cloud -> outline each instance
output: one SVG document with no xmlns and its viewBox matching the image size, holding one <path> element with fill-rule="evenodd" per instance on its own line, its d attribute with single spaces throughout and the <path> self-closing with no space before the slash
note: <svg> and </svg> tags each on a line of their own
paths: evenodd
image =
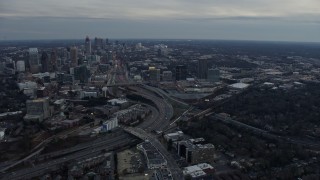
<svg viewBox="0 0 320 180">
<path fill-rule="evenodd" d="M 320 17 L 320 0 L 231 0 L 160 0 L 162 1 L 154 0 L 89 0 L 29 0 L 0 0 L 0 17 L 14 17 L 18 16 L 27 17 L 39 17 L 43 16 L 58 17 L 72 17 L 95 18 L 131 19 L 160 19 L 183 18 L 199 18 L 203 17 L 210 18 L 237 17 L 286 17 L 312 14 L 316 14 Z"/>
<path fill-rule="evenodd" d="M 252 39 L 309 41 L 320 41 L 320 0 L 0 0 L 0 38 L 12 39 L 81 38 L 88 34 L 91 36 L 134 38 L 188 38 L 231 39 Z"/>
</svg>

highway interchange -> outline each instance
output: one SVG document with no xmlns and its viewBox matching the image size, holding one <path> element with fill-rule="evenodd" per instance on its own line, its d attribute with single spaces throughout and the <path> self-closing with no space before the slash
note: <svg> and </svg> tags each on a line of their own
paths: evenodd
<svg viewBox="0 0 320 180">
<path fill-rule="evenodd" d="M 140 141 L 135 137 L 121 130 L 118 130 L 109 134 L 102 135 L 92 142 L 81 143 L 73 147 L 57 151 L 39 155 L 32 155 L 28 161 L 31 165 L 31 167 L 27 167 L 20 169 L 14 169 L 14 165 L 4 169 L 7 170 L 0 175 L 0 179 L 30 179 L 54 171 L 59 170 L 63 164 L 76 161 L 97 155 L 103 151 L 117 150 L 128 146 L 137 144 Z M 144 137 L 141 139 L 148 139 L 163 155 L 167 160 L 168 164 L 168 168 L 171 172 L 174 179 L 184 179 L 181 170 L 171 156 L 157 139 L 157 138 L 150 133 L 156 131 L 161 131 L 168 127 L 173 116 L 173 107 L 155 88 L 139 84 L 135 84 L 132 86 L 128 87 L 131 93 L 152 101 L 155 107 L 151 107 L 152 115 L 144 122 L 137 126 L 138 127 L 132 129 Z M 116 86 L 115 82 L 119 82 L 120 84 L 124 84 L 128 83 L 127 79 L 127 75 L 124 75 L 118 71 L 124 72 L 117 63 L 112 71 L 110 71 L 109 77 L 108 86 Z M 43 146 L 38 148 L 44 148 L 49 143 L 43 143 Z"/>
<path fill-rule="evenodd" d="M 137 139 L 128 134 L 124 133 L 123 131 L 115 132 L 114 133 L 105 135 L 92 142 L 86 143 L 82 143 L 71 148 L 36 156 L 30 161 L 35 162 L 41 162 L 37 164 L 33 164 L 33 166 L 13 171 L 8 172 L 0 175 L 3 179 L 26 179 L 36 177 L 44 174 L 51 171 L 55 171 L 59 169 L 64 163 L 82 159 L 87 157 L 91 157 L 98 154 L 103 150 L 107 150 L 107 151 L 120 149 L 119 148 L 138 143 Z M 141 86 L 135 86 L 131 87 L 132 93 L 143 97 L 152 101 L 156 106 L 155 108 L 151 109 L 154 114 L 152 114 L 153 118 L 143 123 L 138 126 L 146 130 L 145 135 L 150 138 L 150 132 L 162 130 L 170 124 L 170 120 L 173 115 L 173 108 L 171 104 L 165 99 L 158 95 L 154 92 L 148 90 Z M 167 153 L 164 147 L 157 140 L 156 142 L 153 137 L 153 141 L 166 158 L 170 158 L 168 161 L 169 163 L 169 167 L 172 172 L 173 176 L 178 177 L 174 179 L 180 179 L 181 174 L 180 170 L 177 166 L 174 161 Z"/>
</svg>

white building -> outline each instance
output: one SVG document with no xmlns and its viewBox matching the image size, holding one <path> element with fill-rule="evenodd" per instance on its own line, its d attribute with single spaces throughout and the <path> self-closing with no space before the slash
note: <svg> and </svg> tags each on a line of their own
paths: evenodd
<svg viewBox="0 0 320 180">
<path fill-rule="evenodd" d="M 98 96 L 98 92 L 96 91 L 82 91 L 80 92 L 80 96 L 81 100 L 83 98 L 89 97 L 87 98 L 97 98 Z"/>
<path fill-rule="evenodd" d="M 236 84 L 232 84 L 228 86 L 233 89 L 238 89 L 239 90 L 247 88 L 249 85 L 250 84 L 242 83 L 234 83 Z"/>
<path fill-rule="evenodd" d="M 102 88 L 102 91 L 103 97 L 107 97 L 108 95 L 108 87 L 106 86 Z"/>
<path fill-rule="evenodd" d="M 214 172 L 214 168 L 209 164 L 205 163 L 200 163 L 202 164 L 199 164 L 187 167 L 184 168 L 183 171 L 184 176 L 190 175 L 193 178 L 197 179 L 203 177 L 204 177 L 208 174 L 206 172 L 212 173 Z"/>
<path fill-rule="evenodd" d="M 185 135 L 184 134 L 182 131 L 178 131 L 173 133 L 169 133 L 165 135 L 164 134 L 164 139 L 165 137 L 166 141 L 169 141 L 171 139 L 173 142 L 178 140 L 183 139 L 181 138 Z"/>
<path fill-rule="evenodd" d="M 31 97 L 35 96 L 35 92 L 37 88 L 37 84 L 36 82 L 29 81 L 22 83 L 18 83 L 18 86 L 21 92 L 22 90 L 24 94 L 30 97 Z"/>
<path fill-rule="evenodd" d="M 3 128 L 0 128 L 0 140 L 2 140 L 3 139 L 5 135 L 5 130 L 7 129 Z"/>
<path fill-rule="evenodd" d="M 25 62 L 21 60 L 19 61 L 17 61 L 16 64 L 16 70 L 19 72 L 24 72 L 25 70 Z"/>
<path fill-rule="evenodd" d="M 22 90 L 26 88 L 31 89 L 36 89 L 37 87 L 37 83 L 32 81 L 27 81 L 23 83 L 18 83 L 18 86 L 20 90 Z"/>
<path fill-rule="evenodd" d="M 117 127 L 118 127 L 118 121 L 117 117 L 113 117 L 115 118 L 112 118 L 104 122 L 101 129 L 101 132 L 106 132 L 111 130 Z"/>
<path fill-rule="evenodd" d="M 143 78 L 139 75 L 135 75 L 134 78 L 135 81 L 141 81 L 142 79 Z"/>
<path fill-rule="evenodd" d="M 110 99 L 112 100 L 108 100 L 108 103 L 112 105 L 113 106 L 120 106 L 122 108 L 127 106 L 128 104 L 129 106 L 129 102 L 125 99 Z"/>
</svg>

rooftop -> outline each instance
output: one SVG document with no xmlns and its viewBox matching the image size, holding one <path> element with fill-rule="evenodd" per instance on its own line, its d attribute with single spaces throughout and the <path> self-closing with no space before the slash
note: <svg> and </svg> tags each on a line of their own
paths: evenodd
<svg viewBox="0 0 320 180">
<path fill-rule="evenodd" d="M 125 99 L 112 99 L 108 101 L 109 103 L 114 104 L 123 104 L 129 102 Z"/>
<path fill-rule="evenodd" d="M 249 85 L 250 84 L 242 83 L 237 83 L 229 85 L 231 88 L 242 89 L 244 89 L 248 87 Z"/>
</svg>

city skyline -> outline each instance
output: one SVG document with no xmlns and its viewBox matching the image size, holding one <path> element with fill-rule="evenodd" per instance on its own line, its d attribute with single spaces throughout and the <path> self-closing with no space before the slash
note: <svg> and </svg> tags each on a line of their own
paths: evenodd
<svg viewBox="0 0 320 180">
<path fill-rule="evenodd" d="M 0 40 L 57 39 L 81 39 L 84 35 L 114 38 L 172 39 L 215 39 L 238 40 L 296 41 L 320 42 L 320 37 L 319 33 L 320 27 L 320 2 L 315 0 L 298 1 L 298 0 L 265 1 L 261 0 L 257 1 L 249 0 L 236 1 L 232 0 L 227 2 L 218 0 L 211 1 L 205 0 L 198 1 L 184 0 L 175 0 L 151 1 L 141 0 L 133 2 L 126 0 L 118 1 L 112 0 L 107 2 L 99 0 L 89 1 L 91 2 L 70 0 L 64 1 L 59 0 L 54 2 L 46 1 L 32 0 L 27 2 L 19 0 L 8 1 L 0 0 L 0 28 Z"/>
</svg>

